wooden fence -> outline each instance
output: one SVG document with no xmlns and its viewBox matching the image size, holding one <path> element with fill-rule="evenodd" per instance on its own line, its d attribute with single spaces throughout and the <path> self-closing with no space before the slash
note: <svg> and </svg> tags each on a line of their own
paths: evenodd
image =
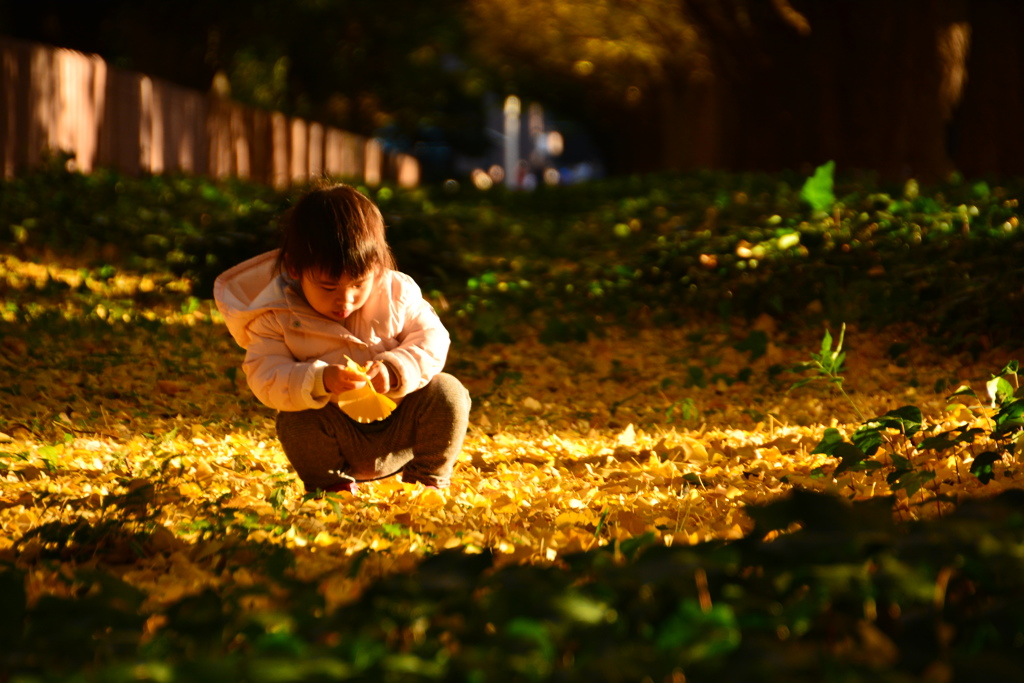
<svg viewBox="0 0 1024 683">
<path fill-rule="evenodd" d="M 132 174 L 182 172 L 219 178 L 233 176 L 281 188 L 326 174 L 357 180 L 373 186 L 387 180 L 402 186 L 418 185 L 419 165 L 413 156 L 385 151 L 379 141 L 299 118 L 257 109 L 109 65 L 97 56 L 0 37 L 0 161 L 4 178 L 40 164 L 48 153 L 59 151 L 73 155 L 77 169 L 86 173 L 101 165 Z"/>
</svg>

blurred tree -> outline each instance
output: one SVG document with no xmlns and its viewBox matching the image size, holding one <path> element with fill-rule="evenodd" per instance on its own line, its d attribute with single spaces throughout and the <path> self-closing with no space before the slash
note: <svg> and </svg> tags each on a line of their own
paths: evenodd
<svg viewBox="0 0 1024 683">
<path fill-rule="evenodd" d="M 947 150 L 947 128 L 961 91 L 966 46 L 963 25 L 968 0 L 735 0 L 467 0 L 470 24 L 480 58 L 496 67 L 512 88 L 555 101 L 592 123 L 610 153 L 612 168 L 621 172 L 709 167 L 770 170 L 801 167 L 835 158 L 840 167 L 874 169 L 889 177 L 940 177 L 953 168 Z"/>
<path fill-rule="evenodd" d="M 835 160 L 840 167 L 876 170 L 889 179 L 913 175 L 927 180 L 945 177 L 952 168 L 946 146 L 946 129 L 956 91 L 946 86 L 953 65 L 945 62 L 939 45 L 949 26 L 959 21 L 965 3 L 959 0 L 905 0 L 895 3 L 884 0 L 793 0 L 737 0 L 722 4 L 706 0 L 687 0 L 687 4 L 711 47 L 713 68 L 721 83 L 719 94 L 722 110 L 729 113 L 728 135 L 720 139 L 720 160 L 726 167 L 774 170 Z"/>
<path fill-rule="evenodd" d="M 964 70 L 963 100 L 953 117 L 951 144 L 953 155 L 959 169 L 972 176 L 1019 175 L 1024 174 L 1024 99 L 1024 50 L 1018 36 L 1019 27 L 1024 25 L 1024 4 L 1016 0 L 972 0 L 958 31 L 962 40 L 970 43 Z"/>
<path fill-rule="evenodd" d="M 607 154 L 611 167 L 620 170 L 651 170 L 676 166 L 686 153 L 699 155 L 700 142 L 689 138 L 695 128 L 694 109 L 686 107 L 688 98 L 700 97 L 700 81 L 710 76 L 706 50 L 682 3 L 658 0 L 467 0 L 467 24 L 477 57 L 494 69 L 506 85 L 506 90 L 539 99 L 572 118 L 587 122 Z"/>
</svg>

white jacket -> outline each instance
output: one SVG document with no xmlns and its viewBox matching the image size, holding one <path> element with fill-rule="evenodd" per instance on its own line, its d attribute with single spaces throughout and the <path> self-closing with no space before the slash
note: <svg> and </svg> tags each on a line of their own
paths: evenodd
<svg viewBox="0 0 1024 683">
<path fill-rule="evenodd" d="M 329 364 L 346 364 L 345 355 L 362 365 L 371 360 L 383 361 L 391 367 L 398 381 L 387 395 L 399 402 L 401 397 L 425 386 L 444 366 L 450 344 L 449 334 L 411 276 L 391 270 L 377 278 L 367 303 L 340 323 L 319 314 L 307 303 L 298 286 L 285 275 L 276 273 L 277 250 L 252 258 L 222 273 L 214 283 L 214 298 L 235 341 L 247 351 L 243 365 L 251 391 L 267 406 L 284 412 L 323 408 L 332 397 L 323 389 L 322 370 Z"/>
</svg>

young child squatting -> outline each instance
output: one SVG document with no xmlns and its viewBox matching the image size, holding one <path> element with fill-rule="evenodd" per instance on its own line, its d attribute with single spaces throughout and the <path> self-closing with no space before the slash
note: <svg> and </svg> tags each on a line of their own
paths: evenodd
<svg viewBox="0 0 1024 683">
<path fill-rule="evenodd" d="M 311 190 L 283 215 L 281 248 L 241 263 L 218 276 L 214 286 L 214 298 L 235 341 L 246 350 L 243 368 L 250 388 L 261 402 L 277 411 L 277 432 L 285 454 L 308 490 L 355 491 L 357 482 L 383 478 L 400 471 L 403 481 L 447 488 L 467 430 L 470 405 L 469 393 L 455 377 L 442 372 L 450 345 L 450 336 L 412 278 L 396 270 L 380 211 L 368 198 L 349 186 L 336 185 Z M 337 395 L 366 386 L 364 377 L 346 367 L 348 358 L 366 369 L 374 389 L 398 404 L 387 418 L 363 424 L 349 417 L 337 406 Z"/>
</svg>

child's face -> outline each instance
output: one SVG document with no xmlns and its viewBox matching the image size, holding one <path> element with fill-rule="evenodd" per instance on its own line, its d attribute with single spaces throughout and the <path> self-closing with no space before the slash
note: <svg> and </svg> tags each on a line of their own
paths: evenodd
<svg viewBox="0 0 1024 683">
<path fill-rule="evenodd" d="M 352 278 L 344 273 L 339 280 L 333 280 L 328 276 L 318 272 L 305 272 L 300 281 L 303 294 L 312 308 L 322 315 L 337 321 L 342 321 L 365 304 L 370 296 L 375 278 L 375 273 L 371 271 L 357 278 Z"/>
</svg>

